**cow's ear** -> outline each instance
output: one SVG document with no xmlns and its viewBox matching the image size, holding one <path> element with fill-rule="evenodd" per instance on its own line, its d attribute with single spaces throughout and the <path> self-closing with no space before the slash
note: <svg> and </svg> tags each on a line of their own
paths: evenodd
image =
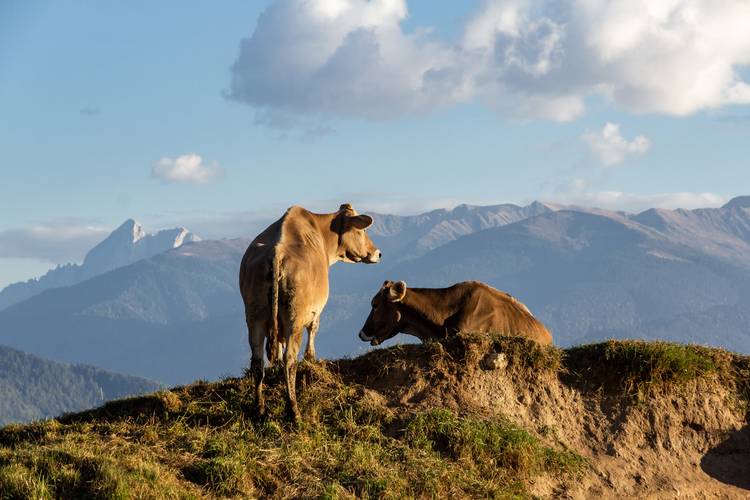
<svg viewBox="0 0 750 500">
<path fill-rule="evenodd" d="M 358 216 L 348 217 L 347 220 L 349 226 L 354 228 L 363 230 L 369 227 L 373 224 L 373 218 L 367 215 L 356 215 Z"/>
<path fill-rule="evenodd" d="M 389 300 L 392 302 L 400 302 L 405 296 L 407 287 L 405 281 L 399 281 L 392 284 L 389 289 Z"/>
</svg>

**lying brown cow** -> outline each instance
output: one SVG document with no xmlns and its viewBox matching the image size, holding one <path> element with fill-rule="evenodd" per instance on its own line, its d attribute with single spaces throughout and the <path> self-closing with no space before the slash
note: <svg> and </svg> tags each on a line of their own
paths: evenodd
<svg viewBox="0 0 750 500">
<path fill-rule="evenodd" d="M 377 345 L 401 332 L 415 336 L 423 340 L 442 339 L 456 334 L 460 331 L 473 332 L 492 332 L 526 337 L 543 345 L 552 344 L 552 336 L 542 323 L 533 316 L 526 306 L 508 294 L 476 281 L 462 282 L 447 288 L 434 289 L 422 288 L 407 288 L 405 282 L 386 281 L 371 301 L 372 309 L 359 335 L 361 340 Z"/>
<path fill-rule="evenodd" d="M 343 204 L 337 212 L 326 214 L 314 214 L 299 206 L 290 207 L 285 214 L 254 239 L 244 255 L 239 272 L 239 284 L 244 303 L 252 357 L 251 372 L 255 378 L 257 410 L 261 416 L 265 411 L 262 387 L 264 342 L 269 361 L 274 362 L 279 358 L 280 348 L 285 345 L 284 361 L 289 413 L 295 420 L 299 418 L 295 392 L 296 364 L 304 329 L 308 330 L 308 342 L 305 354 L 306 359 L 315 359 L 314 339 L 320 324 L 320 316 L 329 296 L 328 271 L 330 266 L 339 261 L 355 263 L 377 263 L 382 255 L 364 231 L 374 222 L 370 216 L 360 215 L 348 204 Z"/>
</svg>

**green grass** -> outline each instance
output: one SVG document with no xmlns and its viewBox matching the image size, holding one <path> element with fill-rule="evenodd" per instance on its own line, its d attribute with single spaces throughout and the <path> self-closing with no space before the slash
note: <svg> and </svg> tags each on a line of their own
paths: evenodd
<svg viewBox="0 0 750 500">
<path fill-rule="evenodd" d="M 508 356 L 509 362 L 509 367 L 514 368 L 519 371 L 529 373 L 542 373 L 555 372 L 560 369 L 562 361 L 563 351 L 557 347 L 551 346 L 542 346 L 535 342 L 519 337 L 497 336 L 492 337 L 492 349 L 496 352 L 503 352 Z"/>
<path fill-rule="evenodd" d="M 406 441 L 412 446 L 435 451 L 450 459 L 464 462 L 483 469 L 482 474 L 505 473 L 509 479 L 527 478 L 545 472 L 581 472 L 585 465 L 585 459 L 568 450 L 554 450 L 544 445 L 535 437 L 522 428 L 503 418 L 480 420 L 458 416 L 449 410 L 439 409 L 417 415 L 407 426 L 405 432 Z"/>
<path fill-rule="evenodd" d="M 606 342 L 575 347 L 567 350 L 564 359 L 564 366 L 584 382 L 598 384 L 613 389 L 619 388 L 632 395 L 644 397 L 653 391 L 671 385 L 683 385 L 690 381 L 717 372 L 722 361 L 721 356 L 722 351 L 694 345 L 685 345 L 658 341 L 652 342 L 632 340 L 611 340 Z"/>
<path fill-rule="evenodd" d="M 466 365 L 480 365 L 483 357 L 491 352 L 504 353 L 508 361 L 508 369 L 513 372 L 533 375 L 554 372 L 558 371 L 561 366 L 564 351 L 554 346 L 542 346 L 531 340 L 521 337 L 504 335 L 496 333 L 471 333 L 467 332 L 440 342 L 433 342 L 426 345 L 428 352 L 433 352 L 436 357 L 446 357 L 455 363 Z"/>
<path fill-rule="evenodd" d="M 386 406 L 359 385 L 343 383 L 341 377 L 321 366 L 304 364 L 300 370 L 300 406 L 305 416 L 300 428 L 292 428 L 283 417 L 283 386 L 279 372 L 269 372 L 268 398 L 270 418 L 258 423 L 249 412 L 252 405 L 252 383 L 246 379 L 228 379 L 214 384 L 198 383 L 168 392 L 112 403 L 96 410 L 26 426 L 11 426 L 0 430 L 0 489 L 7 498 L 82 498 L 312 497 L 323 498 L 487 497 L 504 498 L 528 497 L 527 482 L 543 473 L 554 476 L 578 475 L 586 462 L 572 451 L 553 449 L 519 427 L 503 419 L 491 420 L 440 410 L 401 414 Z"/>
</svg>

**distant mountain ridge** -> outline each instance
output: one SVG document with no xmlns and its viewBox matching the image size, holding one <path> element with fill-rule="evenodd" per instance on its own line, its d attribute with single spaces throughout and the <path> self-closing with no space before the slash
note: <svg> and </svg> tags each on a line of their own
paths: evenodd
<svg viewBox="0 0 750 500">
<path fill-rule="evenodd" d="M 750 225 L 750 211 L 743 200 L 734 199 L 721 208 L 690 210 L 649 210 L 636 214 L 589 208 L 547 205 L 476 207 L 464 206 L 413 216 L 376 216 L 371 236 L 384 252 L 383 262 L 373 266 L 338 264 L 331 268 L 331 290 L 318 338 L 318 352 L 325 357 L 349 355 L 368 348 L 355 336 L 370 309 L 369 301 L 384 279 L 405 279 L 409 285 L 439 287 L 470 279 L 479 279 L 519 297 L 551 329 L 556 343 L 563 346 L 611 337 L 661 338 L 711 344 L 750 354 L 750 254 L 746 230 Z M 0 312 L 0 342 L 54 359 L 90 363 L 120 372 L 178 383 L 236 373 L 247 363 L 248 345 L 236 275 L 241 257 L 252 235 L 247 239 L 192 242 L 66 288 L 47 291 Z"/>
<path fill-rule="evenodd" d="M 740 260 L 750 265 L 750 197 L 740 197 L 732 200 L 721 208 L 711 209 L 679 210 L 651 209 L 630 217 L 631 219 L 643 225 L 654 229 L 682 245 L 723 258 Z"/>
<path fill-rule="evenodd" d="M 154 391 L 160 389 L 160 384 L 143 378 L 126 376 L 89 366 L 68 364 L 51 361 L 4 346 L 0 347 L 0 426 L 13 422 L 24 422 L 57 416 L 63 413 L 84 410 L 101 404 L 110 400 Z"/>
<path fill-rule="evenodd" d="M 429 251 L 462 236 L 486 229 L 507 225 L 527 218 L 556 210 L 554 206 L 538 202 L 534 202 L 526 206 L 507 204 L 488 206 L 459 205 L 452 209 L 439 209 L 413 216 L 404 216 L 373 213 L 375 221 L 369 231 L 376 239 L 384 253 L 395 253 L 399 260 L 405 260 L 423 255 Z"/>
<path fill-rule="evenodd" d="M 169 249 L 178 247 L 188 242 L 198 241 L 201 239 L 183 227 L 161 230 L 154 234 L 147 234 L 140 223 L 133 219 L 128 219 L 116 229 L 106 238 L 87 253 L 82 264 L 67 264 L 50 271 L 40 278 L 12 284 L 0 291 L 0 311 L 48 289 L 69 286 L 76 284 L 106 272 L 161 253 Z"/>
</svg>

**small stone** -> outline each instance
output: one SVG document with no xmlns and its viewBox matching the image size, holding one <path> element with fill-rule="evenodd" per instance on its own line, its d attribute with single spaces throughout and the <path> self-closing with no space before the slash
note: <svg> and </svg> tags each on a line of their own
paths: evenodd
<svg viewBox="0 0 750 500">
<path fill-rule="evenodd" d="M 493 352 L 484 357 L 483 364 L 483 368 L 489 370 L 494 370 L 505 369 L 508 364 L 507 356 L 503 353 L 499 353 Z"/>
</svg>

